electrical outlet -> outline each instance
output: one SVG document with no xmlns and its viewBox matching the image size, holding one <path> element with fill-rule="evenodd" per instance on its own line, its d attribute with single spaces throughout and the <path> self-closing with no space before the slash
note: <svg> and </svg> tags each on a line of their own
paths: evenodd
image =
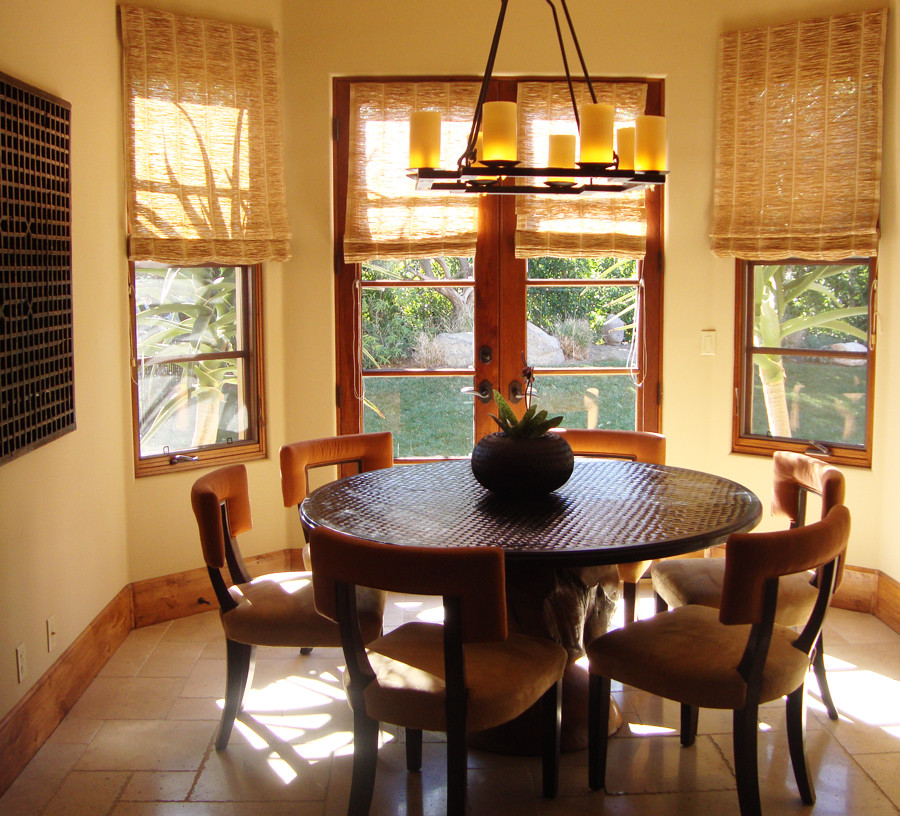
<svg viewBox="0 0 900 816">
<path fill-rule="evenodd" d="M 16 647 L 17 671 L 17 682 L 21 684 L 25 679 L 27 672 L 25 648 L 25 643 L 23 642 Z"/>
<path fill-rule="evenodd" d="M 55 617 L 52 615 L 46 619 L 46 635 L 47 649 L 48 653 L 52 652 L 55 648 L 56 631 L 55 622 Z"/>
</svg>

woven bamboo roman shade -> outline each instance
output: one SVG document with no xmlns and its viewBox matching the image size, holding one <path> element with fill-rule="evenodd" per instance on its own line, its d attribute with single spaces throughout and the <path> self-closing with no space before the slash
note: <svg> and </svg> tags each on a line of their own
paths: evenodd
<svg viewBox="0 0 900 816">
<path fill-rule="evenodd" d="M 283 173 L 278 38 L 274 31 L 122 5 L 121 19 L 126 126 L 127 190 L 129 258 L 185 265 L 240 264 L 287 260 L 291 252 Z"/>
<path fill-rule="evenodd" d="M 645 195 L 643 191 L 625 193 L 572 196 L 519 196 L 516 202 L 517 224 L 515 253 L 517 257 L 599 257 L 644 258 L 646 237 Z M 549 134 L 577 134 L 568 87 L 565 82 L 523 82 L 518 85 L 518 108 L 519 159 L 526 165 L 544 167 L 548 165 Z M 595 83 L 594 88 L 598 102 L 614 105 L 616 124 L 633 123 L 636 116 L 645 113 L 647 89 L 646 84 L 637 82 Z M 585 82 L 574 84 L 578 104 L 592 101 Z"/>
<path fill-rule="evenodd" d="M 716 255 L 758 260 L 804 259 L 828 261 L 877 255 L 882 139 L 882 83 L 887 10 L 882 9 L 726 34 L 720 40 L 714 215 L 711 246 Z"/>
<path fill-rule="evenodd" d="M 393 258 L 465 257 L 474 256 L 477 231 L 478 196 L 416 192 L 412 180 L 407 177 L 410 115 L 415 110 L 438 110 L 442 119 L 441 166 L 454 166 L 465 149 L 480 86 L 472 82 L 389 82 L 385 83 L 353 83 L 351 90 L 351 123 L 347 210 L 344 244 L 344 258 L 346 262 Z"/>
</svg>

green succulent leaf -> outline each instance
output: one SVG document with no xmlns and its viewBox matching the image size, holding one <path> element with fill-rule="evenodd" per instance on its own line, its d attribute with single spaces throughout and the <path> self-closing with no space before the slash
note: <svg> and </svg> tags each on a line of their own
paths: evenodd
<svg viewBox="0 0 900 816">
<path fill-rule="evenodd" d="M 503 433 L 512 438 L 532 438 L 544 435 L 549 429 L 558 426 L 562 421 L 562 415 L 548 419 L 548 412 L 544 410 L 538 411 L 534 405 L 528 407 L 521 419 L 517 418 L 510 405 L 496 389 L 493 394 L 498 408 L 499 416 L 490 415 Z"/>
</svg>

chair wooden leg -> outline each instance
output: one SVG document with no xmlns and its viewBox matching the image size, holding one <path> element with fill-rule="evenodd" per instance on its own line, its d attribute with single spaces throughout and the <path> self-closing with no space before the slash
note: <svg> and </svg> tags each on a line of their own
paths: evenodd
<svg viewBox="0 0 900 816">
<path fill-rule="evenodd" d="M 466 734 L 463 722 L 448 723 L 447 732 L 447 816 L 464 816 L 466 803 L 467 773 L 467 755 Z"/>
<path fill-rule="evenodd" d="M 541 702 L 542 728 L 542 770 L 543 796 L 547 798 L 554 798 L 558 792 L 560 750 L 562 681 L 560 680 L 548 689 L 543 696 Z"/>
<path fill-rule="evenodd" d="M 605 778 L 609 722 L 611 682 L 609 678 L 589 674 L 588 741 L 589 786 L 594 790 L 605 788 Z"/>
<path fill-rule="evenodd" d="M 828 684 L 824 661 L 824 649 L 821 632 L 816 643 L 813 656 L 813 667 L 817 681 L 821 698 L 830 719 L 835 721 L 839 719 L 838 712 L 832 698 Z"/>
<path fill-rule="evenodd" d="M 796 781 L 802 801 L 807 805 L 814 805 L 816 798 L 813 784 L 810 777 L 806 759 L 805 742 L 806 720 L 805 684 L 787 696 L 786 710 L 787 730 L 790 755 Z"/>
<path fill-rule="evenodd" d="M 255 660 L 255 646 L 234 641 L 226 638 L 226 690 L 224 707 L 215 746 L 220 751 L 226 748 L 232 731 L 235 718 L 242 708 L 242 703 L 246 689 L 252 682 L 252 677 Z"/>
<path fill-rule="evenodd" d="M 655 611 L 657 614 L 662 613 L 668 611 L 668 604 L 658 593 L 654 593 L 655 601 Z"/>
<path fill-rule="evenodd" d="M 695 742 L 698 724 L 699 710 L 698 706 L 693 706 L 686 704 L 681 704 L 681 745 L 684 747 L 691 747 Z"/>
<path fill-rule="evenodd" d="M 422 731 L 418 729 L 405 728 L 406 746 L 406 752 L 407 770 L 411 772 L 417 772 L 421 770 L 422 760 L 422 742 L 423 738 Z"/>
<path fill-rule="evenodd" d="M 757 744 L 758 716 L 758 705 L 749 705 L 743 709 L 733 711 L 733 745 L 738 797 L 741 816 L 761 816 L 761 808 L 758 781 Z"/>
<path fill-rule="evenodd" d="M 364 711 L 354 710 L 354 744 L 351 789 L 347 816 L 368 816 L 371 806 L 375 780 L 378 746 L 379 722 L 368 717 Z"/>
<path fill-rule="evenodd" d="M 624 618 L 625 623 L 633 622 L 635 620 L 636 608 L 637 583 L 623 582 Z"/>
</svg>

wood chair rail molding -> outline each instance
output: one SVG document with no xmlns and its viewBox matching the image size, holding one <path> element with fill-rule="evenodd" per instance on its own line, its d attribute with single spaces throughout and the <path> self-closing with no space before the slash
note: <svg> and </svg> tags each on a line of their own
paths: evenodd
<svg viewBox="0 0 900 816">
<path fill-rule="evenodd" d="M 206 569 L 197 569 L 132 583 L 121 590 L 14 707 L 0 721 L 0 797 L 6 791 L 93 680 L 132 629 L 180 618 L 217 608 Z M 900 632 L 900 582 L 878 570 L 848 565 L 841 585 L 832 602 L 835 607 L 872 614 L 896 632 Z M 244 558 L 254 575 L 274 571 L 301 569 L 302 553 L 298 548 Z"/>
</svg>

